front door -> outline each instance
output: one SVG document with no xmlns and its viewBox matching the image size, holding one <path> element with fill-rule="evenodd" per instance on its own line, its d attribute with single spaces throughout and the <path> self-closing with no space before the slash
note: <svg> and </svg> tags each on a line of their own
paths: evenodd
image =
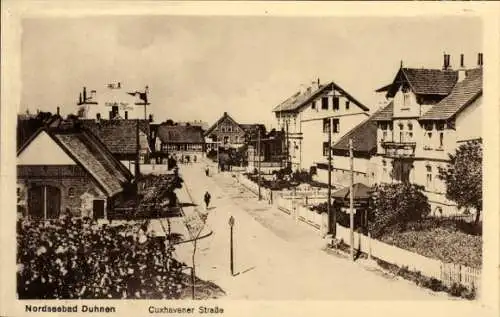
<svg viewBox="0 0 500 317">
<path fill-rule="evenodd" d="M 61 200 L 61 193 L 59 188 L 51 186 L 42 185 L 40 186 L 35 186 L 31 187 L 28 191 L 28 215 L 35 219 L 55 218 L 59 217 L 60 212 Z"/>
<path fill-rule="evenodd" d="M 105 201 L 103 200 L 94 200 L 93 203 L 93 215 L 94 219 L 100 219 L 104 218 Z"/>
<path fill-rule="evenodd" d="M 44 186 L 36 186 L 28 189 L 28 216 L 35 219 L 44 219 Z"/>
</svg>

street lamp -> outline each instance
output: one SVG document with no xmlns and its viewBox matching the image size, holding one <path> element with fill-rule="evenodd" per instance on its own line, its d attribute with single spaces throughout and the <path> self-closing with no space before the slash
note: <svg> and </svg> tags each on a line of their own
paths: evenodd
<svg viewBox="0 0 500 317">
<path fill-rule="evenodd" d="M 235 222 L 233 215 L 232 217 L 231 215 L 229 219 L 230 233 L 230 267 L 231 275 L 234 276 L 234 261 L 233 242 L 233 229 Z"/>
</svg>

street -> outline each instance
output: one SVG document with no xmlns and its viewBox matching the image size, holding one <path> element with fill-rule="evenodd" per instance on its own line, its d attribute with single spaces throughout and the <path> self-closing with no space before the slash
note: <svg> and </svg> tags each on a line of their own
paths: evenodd
<svg viewBox="0 0 500 317">
<path fill-rule="evenodd" d="M 198 278 L 211 281 L 220 286 L 227 294 L 227 299 L 280 300 L 439 300 L 449 299 L 446 295 L 432 293 L 430 290 L 422 289 L 410 282 L 390 276 L 376 270 L 372 272 L 358 264 L 341 257 L 327 253 L 322 250 L 324 243 L 317 232 L 305 224 L 296 222 L 266 201 L 258 201 L 254 195 L 241 187 L 230 173 L 215 173 L 214 167 L 212 177 L 206 177 L 202 165 L 195 164 L 181 167 L 180 172 L 187 190 L 200 211 L 204 211 L 203 196 L 207 189 L 213 197 L 206 225 L 214 232 L 209 237 L 199 240 L 196 255 L 196 270 Z M 178 259 L 191 265 L 192 243 L 177 245 L 176 254 Z M 231 215 L 235 218 L 234 235 L 234 277 L 230 272 L 230 229 L 228 221 Z"/>
</svg>

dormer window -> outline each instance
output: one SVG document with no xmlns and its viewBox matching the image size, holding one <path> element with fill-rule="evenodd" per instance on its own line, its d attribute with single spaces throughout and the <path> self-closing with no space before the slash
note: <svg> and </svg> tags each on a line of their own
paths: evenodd
<svg viewBox="0 0 500 317">
<path fill-rule="evenodd" d="M 349 110 L 350 105 L 350 101 L 348 99 L 345 103 L 345 109 L 348 110 Z"/>
<path fill-rule="evenodd" d="M 338 111 L 339 109 L 339 97 L 335 96 L 333 98 L 333 109 L 334 111 Z"/>
</svg>

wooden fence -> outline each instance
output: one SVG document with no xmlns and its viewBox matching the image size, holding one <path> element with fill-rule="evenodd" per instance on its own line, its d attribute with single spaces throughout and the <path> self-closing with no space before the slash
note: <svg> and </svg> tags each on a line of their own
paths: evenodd
<svg viewBox="0 0 500 317">
<path fill-rule="evenodd" d="M 419 271 L 425 276 L 439 280 L 449 287 L 455 283 L 460 284 L 470 289 L 475 288 L 476 290 L 480 288 L 481 276 L 481 270 L 453 263 L 447 263 L 434 259 L 429 258 L 407 250 L 396 247 L 368 237 L 360 233 L 354 233 L 354 248 L 360 251 L 371 255 L 382 260 L 396 265 L 400 267 L 406 266 L 410 271 Z M 278 208 L 296 219 L 308 224 L 317 229 L 322 229 L 322 215 L 316 212 L 311 210 L 302 204 L 300 199 L 288 199 L 281 197 L 276 200 Z M 337 237 L 350 246 L 350 230 L 337 224 Z"/>
</svg>

